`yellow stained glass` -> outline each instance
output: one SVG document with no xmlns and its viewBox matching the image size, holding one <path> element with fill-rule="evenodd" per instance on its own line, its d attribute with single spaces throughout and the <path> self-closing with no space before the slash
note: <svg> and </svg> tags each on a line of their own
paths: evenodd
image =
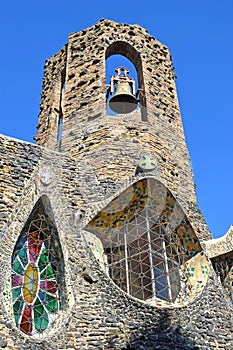
<svg viewBox="0 0 233 350">
<path fill-rule="evenodd" d="M 23 284 L 23 294 L 25 302 L 29 304 L 33 303 L 34 299 L 35 299 L 38 287 L 38 271 L 36 266 L 32 263 L 29 263 L 25 271 L 25 274 Z"/>
</svg>

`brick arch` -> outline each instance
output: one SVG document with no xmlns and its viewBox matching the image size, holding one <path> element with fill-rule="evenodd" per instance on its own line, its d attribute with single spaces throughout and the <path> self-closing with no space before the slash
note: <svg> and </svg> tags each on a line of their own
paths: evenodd
<svg viewBox="0 0 233 350">
<path fill-rule="evenodd" d="M 117 54 L 124 56 L 130 60 L 136 68 L 138 80 L 138 85 L 142 92 L 140 95 L 140 100 L 142 119 L 143 121 L 147 121 L 146 102 L 146 100 L 144 82 L 142 64 L 142 62 L 140 54 L 133 46 L 124 41 L 115 41 L 107 47 L 105 54 L 105 58 L 106 60 L 111 56 Z"/>
</svg>

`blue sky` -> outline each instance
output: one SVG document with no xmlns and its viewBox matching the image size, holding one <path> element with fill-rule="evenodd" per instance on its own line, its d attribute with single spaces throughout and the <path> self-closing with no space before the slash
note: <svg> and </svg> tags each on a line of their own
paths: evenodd
<svg viewBox="0 0 233 350">
<path fill-rule="evenodd" d="M 20 139 L 32 142 L 36 131 L 44 64 L 45 60 L 58 51 L 67 41 L 69 33 L 81 30 L 94 24 L 102 18 L 110 19 L 120 22 L 132 24 L 136 23 L 148 29 L 149 33 L 167 46 L 171 52 L 177 78 L 176 83 L 185 133 L 194 173 L 199 206 L 214 237 L 218 237 L 224 234 L 233 222 L 233 111 L 233 0 L 227 0 L 156 0 L 114 1 L 42 0 L 33 2 L 28 0 L 14 1 L 9 0 L 1 5 L 0 25 L 1 43 L 0 67 L 1 73 L 1 87 L 0 100 L 1 106 L 0 133 Z"/>
</svg>

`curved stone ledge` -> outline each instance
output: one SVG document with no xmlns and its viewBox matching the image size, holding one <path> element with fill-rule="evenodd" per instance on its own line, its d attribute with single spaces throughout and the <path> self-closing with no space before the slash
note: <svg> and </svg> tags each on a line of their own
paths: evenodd
<svg viewBox="0 0 233 350">
<path fill-rule="evenodd" d="M 209 258 L 213 258 L 230 252 L 233 251 L 233 225 L 231 225 L 229 229 L 224 236 L 221 237 L 216 239 L 213 239 L 203 242 L 202 243 L 204 247 Z"/>
</svg>

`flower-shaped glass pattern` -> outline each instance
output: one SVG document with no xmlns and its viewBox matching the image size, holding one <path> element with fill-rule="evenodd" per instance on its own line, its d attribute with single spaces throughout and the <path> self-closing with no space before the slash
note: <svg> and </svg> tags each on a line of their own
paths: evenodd
<svg viewBox="0 0 233 350">
<path fill-rule="evenodd" d="M 62 275 L 63 271 L 62 263 L 63 259 L 60 245 L 55 227 L 50 218 L 46 213 L 41 200 L 39 204 L 23 230 L 16 244 L 12 259 L 12 293 L 13 311 L 16 324 L 19 329 L 28 335 L 32 335 L 36 337 L 42 336 L 43 333 L 54 320 L 61 306 Z"/>
</svg>

